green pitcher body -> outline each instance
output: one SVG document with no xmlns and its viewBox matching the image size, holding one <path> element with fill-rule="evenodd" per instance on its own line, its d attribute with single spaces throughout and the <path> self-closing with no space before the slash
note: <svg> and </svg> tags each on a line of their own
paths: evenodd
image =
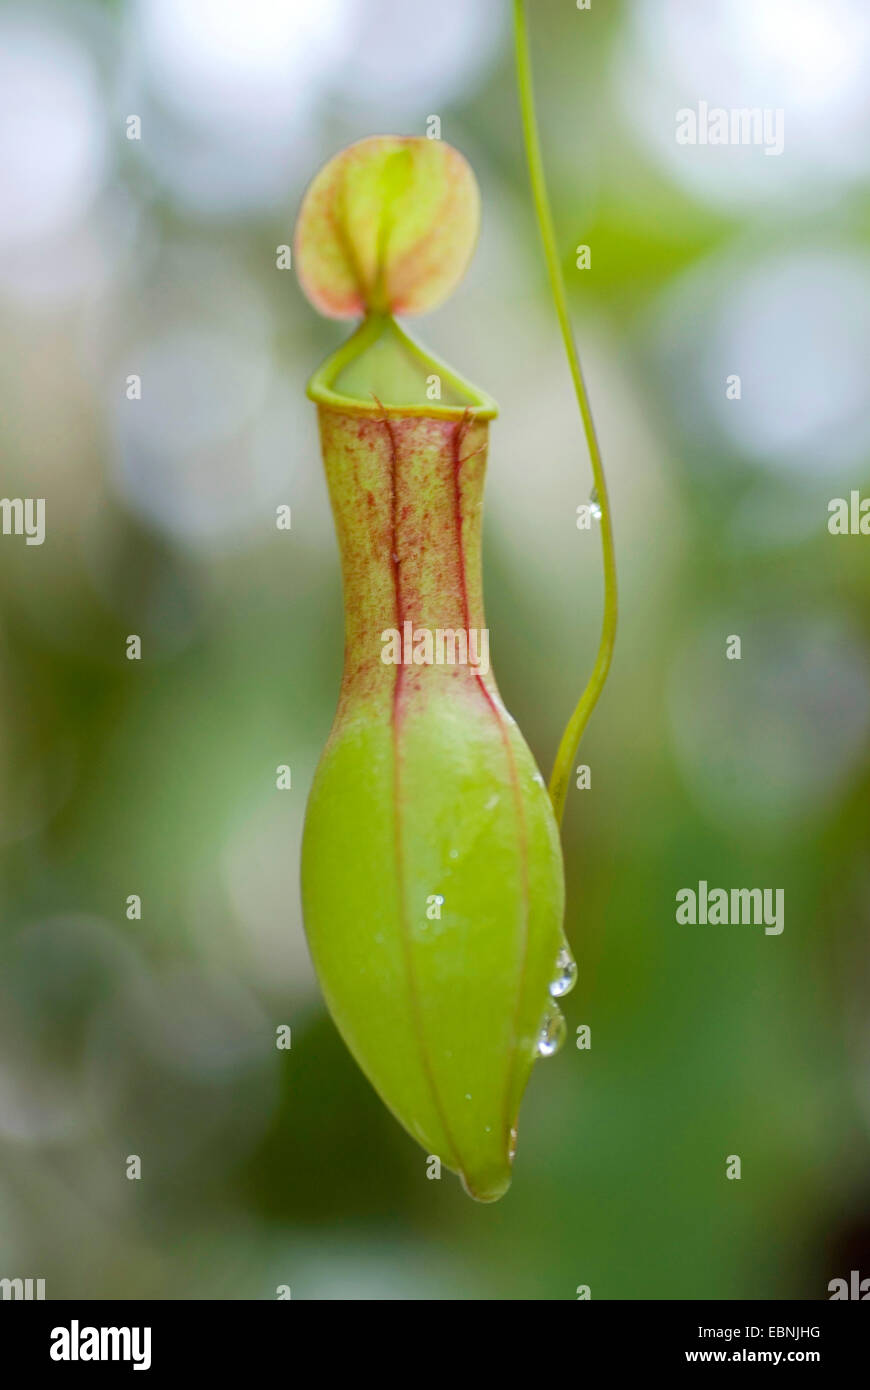
<svg viewBox="0 0 870 1390">
<path fill-rule="evenodd" d="M 535 1057 L 547 1052 L 561 1021 L 549 990 L 568 954 L 563 932 L 564 878 L 558 830 L 542 777 L 516 724 L 501 701 L 491 669 L 481 586 L 481 511 L 489 426 L 487 412 L 459 408 L 386 407 L 318 405 L 322 448 L 342 560 L 346 625 L 345 662 L 338 711 L 311 790 L 302 847 L 302 895 L 307 938 L 330 1010 L 350 1050 L 384 1101 L 429 1155 L 460 1175 L 469 1193 L 482 1201 L 498 1198 L 509 1185 L 520 1101 Z"/>
</svg>

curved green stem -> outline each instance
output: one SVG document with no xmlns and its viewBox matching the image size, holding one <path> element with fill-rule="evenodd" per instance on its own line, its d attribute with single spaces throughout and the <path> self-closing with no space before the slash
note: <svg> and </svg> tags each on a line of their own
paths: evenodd
<svg viewBox="0 0 870 1390">
<path fill-rule="evenodd" d="M 514 0 L 516 67 L 524 137 L 535 209 L 543 245 L 552 294 L 581 414 L 601 516 L 600 520 L 604 575 L 604 609 L 601 636 L 596 660 L 587 685 L 562 735 L 550 779 L 549 790 L 557 820 L 561 824 L 574 757 L 583 733 L 605 683 L 611 662 L 616 632 L 618 607 L 616 566 L 610 505 L 600 451 L 581 366 L 570 323 L 563 279 L 541 155 L 536 119 L 524 0 Z"/>
</svg>

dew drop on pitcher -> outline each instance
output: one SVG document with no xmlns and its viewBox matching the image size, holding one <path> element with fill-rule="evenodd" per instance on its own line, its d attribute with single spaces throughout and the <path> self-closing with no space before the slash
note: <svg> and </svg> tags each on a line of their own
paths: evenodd
<svg viewBox="0 0 870 1390">
<path fill-rule="evenodd" d="M 602 512 L 598 495 L 597 488 L 593 487 L 591 491 L 589 499 L 590 509 L 590 514 L 593 520 L 601 521 Z"/>
<path fill-rule="evenodd" d="M 568 994 L 575 986 L 578 974 L 576 962 L 567 948 L 562 948 L 556 958 L 554 977 L 549 984 L 549 992 L 552 998 L 560 998 Z"/>
<path fill-rule="evenodd" d="M 566 1027 L 564 1016 L 557 1008 L 553 1008 L 545 1017 L 538 1036 L 536 1055 L 540 1058 L 545 1058 L 555 1055 L 565 1041 Z"/>
</svg>

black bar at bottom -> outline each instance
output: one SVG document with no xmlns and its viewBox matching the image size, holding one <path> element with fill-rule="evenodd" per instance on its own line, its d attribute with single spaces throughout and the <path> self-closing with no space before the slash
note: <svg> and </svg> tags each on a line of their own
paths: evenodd
<svg viewBox="0 0 870 1390">
<path fill-rule="evenodd" d="M 389 1314 L 383 1325 L 373 1303 L 356 1315 L 352 1306 L 289 1300 L 285 1302 L 0 1302 L 0 1329 L 5 1365 L 14 1365 L 20 1377 L 34 1370 L 59 1375 L 139 1374 L 157 1379 L 186 1373 L 226 1377 L 237 1373 L 309 1378 L 313 1362 L 335 1375 L 344 1348 L 354 1374 L 418 1377 L 420 1370 L 456 1372 L 460 1346 L 465 1370 L 479 1357 L 490 1376 L 502 1357 L 513 1358 L 519 1348 L 541 1358 L 541 1373 L 571 1376 L 582 1368 L 670 1370 L 681 1366 L 690 1371 L 716 1366 L 732 1371 L 763 1365 L 776 1369 L 803 1366 L 833 1372 L 865 1362 L 870 1318 L 860 1302 L 576 1302 L 556 1315 L 530 1309 L 504 1323 L 497 1304 L 435 1305 L 434 1309 Z M 463 1340 L 458 1344 L 451 1334 L 455 1328 Z"/>
</svg>

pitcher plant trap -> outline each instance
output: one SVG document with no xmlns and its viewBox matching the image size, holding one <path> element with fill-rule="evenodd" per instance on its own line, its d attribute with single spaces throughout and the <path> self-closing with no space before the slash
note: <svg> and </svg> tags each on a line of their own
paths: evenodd
<svg viewBox="0 0 870 1390">
<path fill-rule="evenodd" d="M 563 928 L 565 888 L 559 829 L 576 748 L 607 676 L 616 628 L 616 574 L 608 493 L 580 362 L 574 344 L 537 135 L 524 6 L 514 0 L 518 88 L 531 186 L 555 308 L 580 409 L 600 514 L 605 590 L 603 631 L 591 678 L 562 736 L 548 788 L 519 729 L 502 702 L 490 664 L 481 575 L 482 499 L 494 400 L 410 337 L 398 320 L 433 310 L 455 290 L 472 256 L 480 220 L 480 197 L 474 173 L 460 152 L 438 139 L 384 135 L 363 139 L 336 155 L 319 171 L 305 194 L 294 236 L 299 284 L 316 310 L 332 318 L 361 320 L 353 335 L 311 377 L 307 393 L 317 408 L 323 458 L 341 558 L 345 617 L 345 658 L 337 713 L 310 792 L 302 847 L 302 896 L 306 934 L 326 1001 L 345 1043 L 386 1105 L 424 1150 L 458 1175 L 470 1196 L 489 1203 L 503 1195 L 511 1181 L 520 1103 L 535 1061 L 556 1051 L 566 1028 L 558 1003 L 578 974 Z"/>
</svg>

